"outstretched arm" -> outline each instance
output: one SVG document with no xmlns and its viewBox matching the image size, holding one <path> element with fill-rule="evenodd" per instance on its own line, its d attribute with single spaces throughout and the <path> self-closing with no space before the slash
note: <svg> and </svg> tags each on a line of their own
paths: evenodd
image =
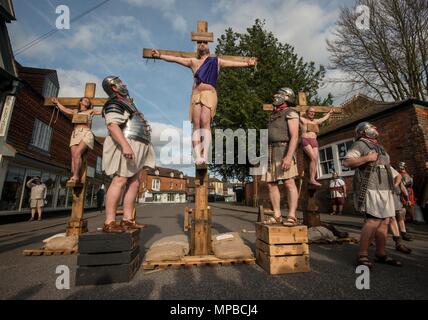
<svg viewBox="0 0 428 320">
<path fill-rule="evenodd" d="M 317 119 L 313 120 L 313 122 L 317 123 L 315 124 L 320 124 L 324 122 L 329 119 L 331 115 L 333 112 L 332 108 L 324 117 Z"/>
<path fill-rule="evenodd" d="M 102 115 L 102 109 L 93 109 L 92 115 L 97 116 Z"/>
<path fill-rule="evenodd" d="M 160 54 L 160 53 L 158 50 L 154 49 L 152 51 L 152 57 L 156 58 L 169 62 L 173 62 L 190 68 L 192 63 L 192 59 L 190 58 L 185 58 L 167 55 Z"/>
<path fill-rule="evenodd" d="M 78 112 L 76 110 L 72 110 L 64 106 L 59 102 L 57 98 L 52 98 L 52 102 L 64 113 L 69 115 L 73 115 Z"/>
<path fill-rule="evenodd" d="M 255 58 L 251 58 L 246 62 L 238 61 L 234 61 L 226 60 L 219 58 L 219 62 L 220 68 L 237 67 L 252 67 L 256 66 L 257 62 Z"/>
</svg>

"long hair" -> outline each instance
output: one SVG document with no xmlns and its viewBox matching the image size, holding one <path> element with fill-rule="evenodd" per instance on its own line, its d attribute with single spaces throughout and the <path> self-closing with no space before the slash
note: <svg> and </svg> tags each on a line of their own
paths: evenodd
<svg viewBox="0 0 428 320">
<path fill-rule="evenodd" d="M 92 104 L 89 98 L 85 97 L 81 97 L 83 98 L 80 98 L 77 106 L 78 108 L 78 112 L 82 111 L 81 110 L 80 104 L 83 100 L 84 99 L 88 99 L 89 101 L 88 110 L 91 109 L 92 109 Z"/>
</svg>

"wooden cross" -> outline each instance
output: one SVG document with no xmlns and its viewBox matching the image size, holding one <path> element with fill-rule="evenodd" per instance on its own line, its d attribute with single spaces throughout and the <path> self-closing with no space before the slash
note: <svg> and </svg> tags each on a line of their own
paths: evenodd
<svg viewBox="0 0 428 320">
<path fill-rule="evenodd" d="M 195 198 L 195 209 L 185 208 L 185 230 L 187 227 L 189 214 L 191 213 L 193 221 L 191 229 L 191 255 L 196 256 L 206 256 L 210 255 L 212 251 L 211 246 L 211 213 L 208 204 L 208 169 L 207 165 L 196 165 L 195 184 L 196 189 Z M 214 42 L 214 36 L 212 32 L 208 32 L 208 23 L 205 21 L 197 21 L 197 31 L 191 33 L 191 40 L 197 42 L 199 41 Z M 197 58 L 196 52 L 186 52 L 166 50 L 158 50 L 161 55 L 167 55 L 186 58 Z M 224 60 L 244 62 L 248 63 L 251 57 L 233 56 L 217 56 Z M 145 48 L 143 51 L 143 58 L 152 58 L 152 49 Z"/>
<path fill-rule="evenodd" d="M 339 107 L 327 106 L 308 106 L 307 102 L 307 98 L 305 92 L 301 91 L 298 94 L 298 98 L 299 102 L 294 109 L 302 115 L 303 114 L 310 108 L 314 108 L 316 113 L 328 113 L 332 108 L 334 113 L 341 113 L 343 112 L 343 108 Z M 263 111 L 273 111 L 273 105 L 271 104 L 263 104 Z"/>
<path fill-rule="evenodd" d="M 67 228 L 67 236 L 78 235 L 87 231 L 87 221 L 83 219 L 86 187 L 87 171 L 87 156 L 88 150 L 82 156 L 82 163 L 79 174 L 79 183 L 68 183 L 67 186 L 73 189 L 73 199 L 71 216 Z M 85 89 L 84 97 L 89 98 L 89 99 L 93 106 L 100 106 L 104 105 L 108 98 L 95 98 L 96 85 L 93 83 L 87 83 Z M 66 107 L 77 108 L 80 98 L 76 98 L 58 98 L 59 102 Z M 79 123 L 88 123 L 88 117 L 83 117 L 80 115 L 74 115 L 72 122 L 76 124 Z M 46 97 L 44 105 L 47 106 L 53 106 L 52 97 Z"/>
<path fill-rule="evenodd" d="M 304 219 L 304 224 L 309 227 L 313 227 L 321 225 L 320 217 L 318 211 L 317 201 L 315 197 L 316 189 L 309 184 L 309 176 L 305 172 L 309 172 L 309 165 L 308 161 L 304 161 L 304 171 L 300 176 L 299 195 L 299 199 L 301 193 L 302 185 L 304 185 L 308 195 L 308 199 L 304 203 L 303 213 Z M 300 113 L 301 117 L 309 108 L 313 108 L 316 113 L 328 113 L 331 109 L 335 113 L 339 114 L 343 112 L 343 107 L 323 106 L 308 106 L 305 92 L 301 91 L 298 94 L 298 104 L 293 109 Z M 273 210 L 265 209 L 260 205 L 259 212 L 259 220 L 265 214 L 271 214 Z M 273 111 L 273 104 L 263 104 L 263 111 Z M 255 206 L 259 205 L 256 198 Z M 256 183 L 256 188 L 259 188 Z M 255 179 L 257 182 L 257 175 Z"/>
<path fill-rule="evenodd" d="M 199 41 L 213 42 L 214 36 L 212 32 L 208 32 L 208 23 L 202 20 L 197 22 L 197 32 L 191 32 L 191 40 L 196 42 Z M 188 52 L 165 50 L 158 50 L 161 55 L 167 55 L 185 58 L 196 58 L 197 56 L 196 52 Z M 233 56 L 227 55 L 219 55 L 218 57 L 224 60 L 244 62 L 248 62 L 252 57 Z M 160 59 L 152 57 L 152 48 L 143 48 L 143 58 L 147 58 Z"/>
</svg>

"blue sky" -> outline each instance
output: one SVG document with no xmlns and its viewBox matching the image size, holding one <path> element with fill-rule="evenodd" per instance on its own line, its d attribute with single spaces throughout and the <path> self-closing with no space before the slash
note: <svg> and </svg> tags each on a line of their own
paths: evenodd
<svg viewBox="0 0 428 320">
<path fill-rule="evenodd" d="M 104 96 L 101 86 L 102 78 L 111 74 L 120 76 L 128 84 L 131 95 L 152 124 L 154 143 L 158 149 L 167 142 L 160 141 L 160 135 L 170 129 L 183 127 L 183 120 L 187 119 L 192 80 L 191 70 L 180 66 L 160 61 L 142 60 L 142 49 L 151 47 L 174 50 L 193 51 L 196 45 L 190 41 L 190 32 L 195 30 L 197 20 L 206 20 L 217 38 L 226 28 L 231 27 L 236 31 L 243 31 L 254 23 L 256 18 L 265 19 L 267 29 L 273 32 L 281 41 L 291 43 L 300 55 L 319 64 L 329 65 L 325 40 L 331 37 L 338 15 L 340 6 L 354 6 L 354 0 L 315 1 L 311 0 L 221 0 L 217 1 L 197 0 L 111 0 L 111 1 L 72 24 L 70 30 L 61 30 L 28 50 L 16 56 L 17 61 L 26 66 L 57 69 L 61 88 L 60 96 L 82 96 L 85 82 L 97 82 L 97 96 Z M 55 28 L 56 15 L 55 8 L 60 5 L 67 5 L 73 18 L 101 2 L 101 0 L 13 0 L 17 20 L 8 26 L 13 47 L 17 50 L 39 36 Z M 335 103 L 340 103 L 353 95 L 343 86 L 326 82 L 319 95 L 324 96 L 331 91 L 336 97 Z M 99 135 L 106 134 L 101 118 L 95 124 L 94 131 Z M 332 71 L 327 74 L 328 79 L 344 78 L 343 73 Z M 194 173 L 191 166 L 183 167 L 177 166 L 188 174 Z M 162 166 L 178 167 L 159 163 Z M 215 49 L 215 42 L 210 49 Z"/>
</svg>

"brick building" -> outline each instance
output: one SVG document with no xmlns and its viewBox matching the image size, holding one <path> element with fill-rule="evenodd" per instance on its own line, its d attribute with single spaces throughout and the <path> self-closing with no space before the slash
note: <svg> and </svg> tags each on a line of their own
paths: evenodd
<svg viewBox="0 0 428 320">
<path fill-rule="evenodd" d="M 58 96 L 59 84 L 56 70 L 23 67 L 17 63 L 18 72 L 21 83 L 21 87 L 11 116 L 9 129 L 6 140 L 6 146 L 12 151 L 3 160 L 3 168 L 5 173 L 0 178 L 0 215 L 19 212 L 29 212 L 29 189 L 25 187 L 26 182 L 33 176 L 41 176 L 48 189 L 46 210 L 57 210 L 71 207 L 72 191 L 64 186 L 70 175 L 70 152 L 69 143 L 73 128 L 70 118 L 60 113 L 57 119 L 52 117 L 52 108 L 43 106 L 45 97 Z M 88 156 L 88 182 L 85 207 L 96 207 L 96 194 L 102 184 L 107 182 L 101 171 L 102 144 L 97 139 L 92 150 Z"/>
<path fill-rule="evenodd" d="M 173 203 L 182 203 L 186 202 L 186 187 L 187 179 L 182 172 L 178 170 L 159 167 L 154 168 L 156 169 L 146 169 L 141 172 L 140 183 L 139 202 Z"/>
<path fill-rule="evenodd" d="M 353 171 L 342 167 L 341 162 L 347 151 L 355 140 L 355 128 L 358 123 L 368 121 L 378 127 L 380 134 L 380 140 L 391 157 L 391 164 L 396 167 L 400 161 L 405 161 L 408 167 L 408 172 L 415 177 L 416 188 L 418 188 L 420 181 L 419 177 L 423 177 L 425 163 L 428 159 L 428 103 L 412 99 L 396 102 L 382 102 L 374 100 L 362 95 L 358 95 L 342 105 L 343 111 L 341 119 L 333 120 L 321 129 L 318 139 L 320 147 L 319 151 L 318 178 L 323 185 L 317 193 L 317 198 L 319 202 L 321 212 L 331 212 L 328 184 L 332 171 L 336 171 L 345 180 L 348 193 L 348 199 L 345 206 L 345 212 L 353 212 L 352 199 L 352 185 Z M 259 183 L 259 204 L 269 205 L 269 200 L 266 184 Z M 254 183 L 246 184 L 246 205 L 254 205 Z M 299 148 L 297 159 L 299 166 L 299 172 L 303 172 L 303 151 Z M 301 194 L 299 205 L 301 207 L 305 194 Z M 282 204 L 286 204 L 283 191 Z"/>
</svg>

